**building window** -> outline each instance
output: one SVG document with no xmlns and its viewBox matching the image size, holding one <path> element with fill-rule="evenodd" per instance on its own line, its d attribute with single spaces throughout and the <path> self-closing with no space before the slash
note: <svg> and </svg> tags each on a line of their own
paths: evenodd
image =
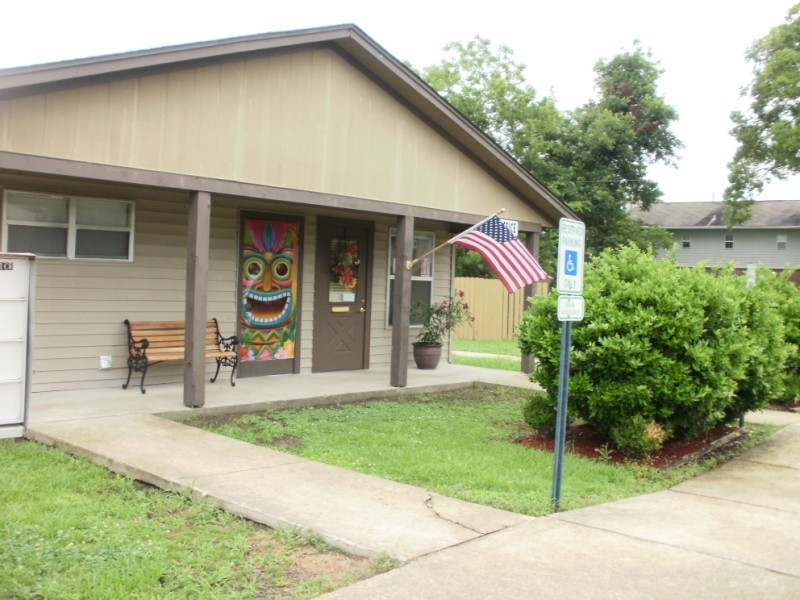
<svg viewBox="0 0 800 600">
<path fill-rule="evenodd" d="M 432 300 L 434 272 L 434 255 L 432 254 L 417 262 L 412 269 L 411 286 L 411 306 L 420 305 L 429 306 Z M 395 253 L 396 232 L 391 230 L 389 250 L 387 312 L 387 324 L 391 327 L 393 320 L 393 297 L 395 268 L 405 268 L 396 264 Z M 413 235 L 413 258 L 415 259 L 431 251 L 435 244 L 435 233 L 429 232 L 415 231 Z M 411 326 L 422 326 L 421 318 L 412 311 Z"/>
<path fill-rule="evenodd" d="M 787 248 L 787 235 L 779 234 L 777 237 L 776 242 L 778 251 L 779 250 L 786 250 Z"/>
<path fill-rule="evenodd" d="M 64 258 L 72 260 L 99 259 L 131 261 L 133 257 L 134 202 L 126 201 L 8 191 L 4 196 L 2 226 L 2 250 L 6 252 L 26 252 L 42 257 Z"/>
<path fill-rule="evenodd" d="M 687 249 L 691 248 L 691 238 L 689 234 L 682 234 L 681 247 L 685 249 Z"/>
<path fill-rule="evenodd" d="M 725 235 L 724 248 L 728 249 L 732 249 L 734 246 L 734 241 L 733 234 L 730 233 Z"/>
</svg>

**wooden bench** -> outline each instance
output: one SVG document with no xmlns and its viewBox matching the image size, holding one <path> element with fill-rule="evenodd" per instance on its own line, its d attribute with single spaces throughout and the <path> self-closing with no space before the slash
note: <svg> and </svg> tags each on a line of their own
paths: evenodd
<svg viewBox="0 0 800 600">
<path fill-rule="evenodd" d="M 149 366 L 160 362 L 185 360 L 185 323 L 181 321 L 144 321 L 132 322 L 127 319 L 123 322 L 127 325 L 129 341 L 128 378 L 121 388 L 126 389 L 130 381 L 132 372 L 142 372 L 140 388 L 142 393 L 145 394 L 144 381 Z M 215 358 L 217 365 L 216 373 L 210 381 L 215 383 L 221 366 L 232 366 L 231 385 L 235 387 L 234 376 L 238 362 L 238 339 L 234 336 L 225 338 L 220 335 L 216 318 L 206 321 L 205 332 L 205 358 Z"/>
</svg>

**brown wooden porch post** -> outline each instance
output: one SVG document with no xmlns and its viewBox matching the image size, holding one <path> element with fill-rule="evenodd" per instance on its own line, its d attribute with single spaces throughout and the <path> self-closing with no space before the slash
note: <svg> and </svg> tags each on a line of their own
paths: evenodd
<svg viewBox="0 0 800 600">
<path fill-rule="evenodd" d="M 539 260 L 539 246 L 540 234 L 537 232 L 527 232 L 526 237 L 525 244 L 527 248 L 536 259 Z M 534 356 L 522 354 L 521 359 L 521 371 L 528 374 L 533 373 L 534 363 Z M 537 284 L 536 283 L 525 286 L 524 290 L 523 311 L 528 308 L 528 303 L 527 299 L 534 296 Z"/>
<path fill-rule="evenodd" d="M 409 344 L 410 309 L 411 287 L 411 270 L 405 268 L 405 263 L 413 258 L 413 242 L 414 216 L 399 216 L 397 220 L 397 233 L 395 237 L 395 253 L 394 286 L 392 302 L 392 313 L 393 317 L 392 332 L 392 347 L 390 377 L 390 385 L 397 387 L 405 387 L 407 383 Z"/>
<path fill-rule="evenodd" d="M 189 201 L 185 313 L 186 332 L 184 370 L 184 405 L 188 407 L 202 407 L 205 402 L 205 326 L 207 311 L 207 290 L 209 259 L 211 197 L 209 192 L 191 192 Z"/>
</svg>

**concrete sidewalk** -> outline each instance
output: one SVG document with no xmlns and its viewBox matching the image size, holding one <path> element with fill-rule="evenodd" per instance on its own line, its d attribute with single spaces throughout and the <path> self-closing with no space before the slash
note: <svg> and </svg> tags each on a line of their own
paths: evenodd
<svg viewBox="0 0 800 600">
<path fill-rule="evenodd" d="M 708 598 L 800 599 L 800 415 L 767 411 L 748 417 L 751 422 L 789 424 L 769 440 L 722 467 L 663 492 L 531 520 L 456 547 L 427 555 L 398 569 L 324 596 L 328 599 L 452 599 L 611 598 Z"/>
<path fill-rule="evenodd" d="M 127 391 L 44 394 L 34 398 L 28 436 L 88 457 L 117 471 L 167 489 L 186 490 L 214 499 L 230 511 L 274 527 L 295 527 L 310 530 L 343 550 L 369 556 L 383 554 L 408 562 L 401 568 L 329 594 L 325 598 L 459 598 L 799 598 L 800 589 L 800 414 L 767 412 L 749 417 L 750 421 L 787 423 L 787 427 L 758 447 L 721 468 L 664 492 L 536 519 L 443 497 L 425 490 L 332 467 L 211 434 L 153 414 L 160 412 L 182 413 L 178 387 L 156 386 L 145 396 Z M 384 374 L 378 373 L 370 385 L 368 372 L 358 379 L 347 375 L 304 378 L 304 390 L 297 390 L 296 378 L 270 378 L 269 391 L 282 404 L 333 400 L 329 390 L 381 396 Z M 209 411 L 258 409 L 266 400 L 245 406 L 240 398 L 253 396 L 254 380 L 242 380 L 234 393 L 222 386 L 210 386 Z M 433 374 L 437 383 L 451 387 L 490 377 L 488 371 L 448 367 Z M 435 384 L 420 373 L 406 392 L 434 389 Z M 496 383 L 527 385 L 526 377 L 512 373 Z"/>
</svg>

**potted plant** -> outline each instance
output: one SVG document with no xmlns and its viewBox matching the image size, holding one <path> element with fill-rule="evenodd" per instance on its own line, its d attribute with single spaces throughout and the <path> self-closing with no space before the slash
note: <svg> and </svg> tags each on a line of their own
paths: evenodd
<svg viewBox="0 0 800 600">
<path fill-rule="evenodd" d="M 413 345 L 413 354 L 416 365 L 421 369 L 435 369 L 440 359 L 442 346 L 445 336 L 454 328 L 462 323 L 475 321 L 468 306 L 464 299 L 465 293 L 458 289 L 454 295 L 439 302 L 427 306 L 423 305 L 415 307 L 413 314 L 417 318 L 422 317 L 422 327 Z"/>
</svg>

